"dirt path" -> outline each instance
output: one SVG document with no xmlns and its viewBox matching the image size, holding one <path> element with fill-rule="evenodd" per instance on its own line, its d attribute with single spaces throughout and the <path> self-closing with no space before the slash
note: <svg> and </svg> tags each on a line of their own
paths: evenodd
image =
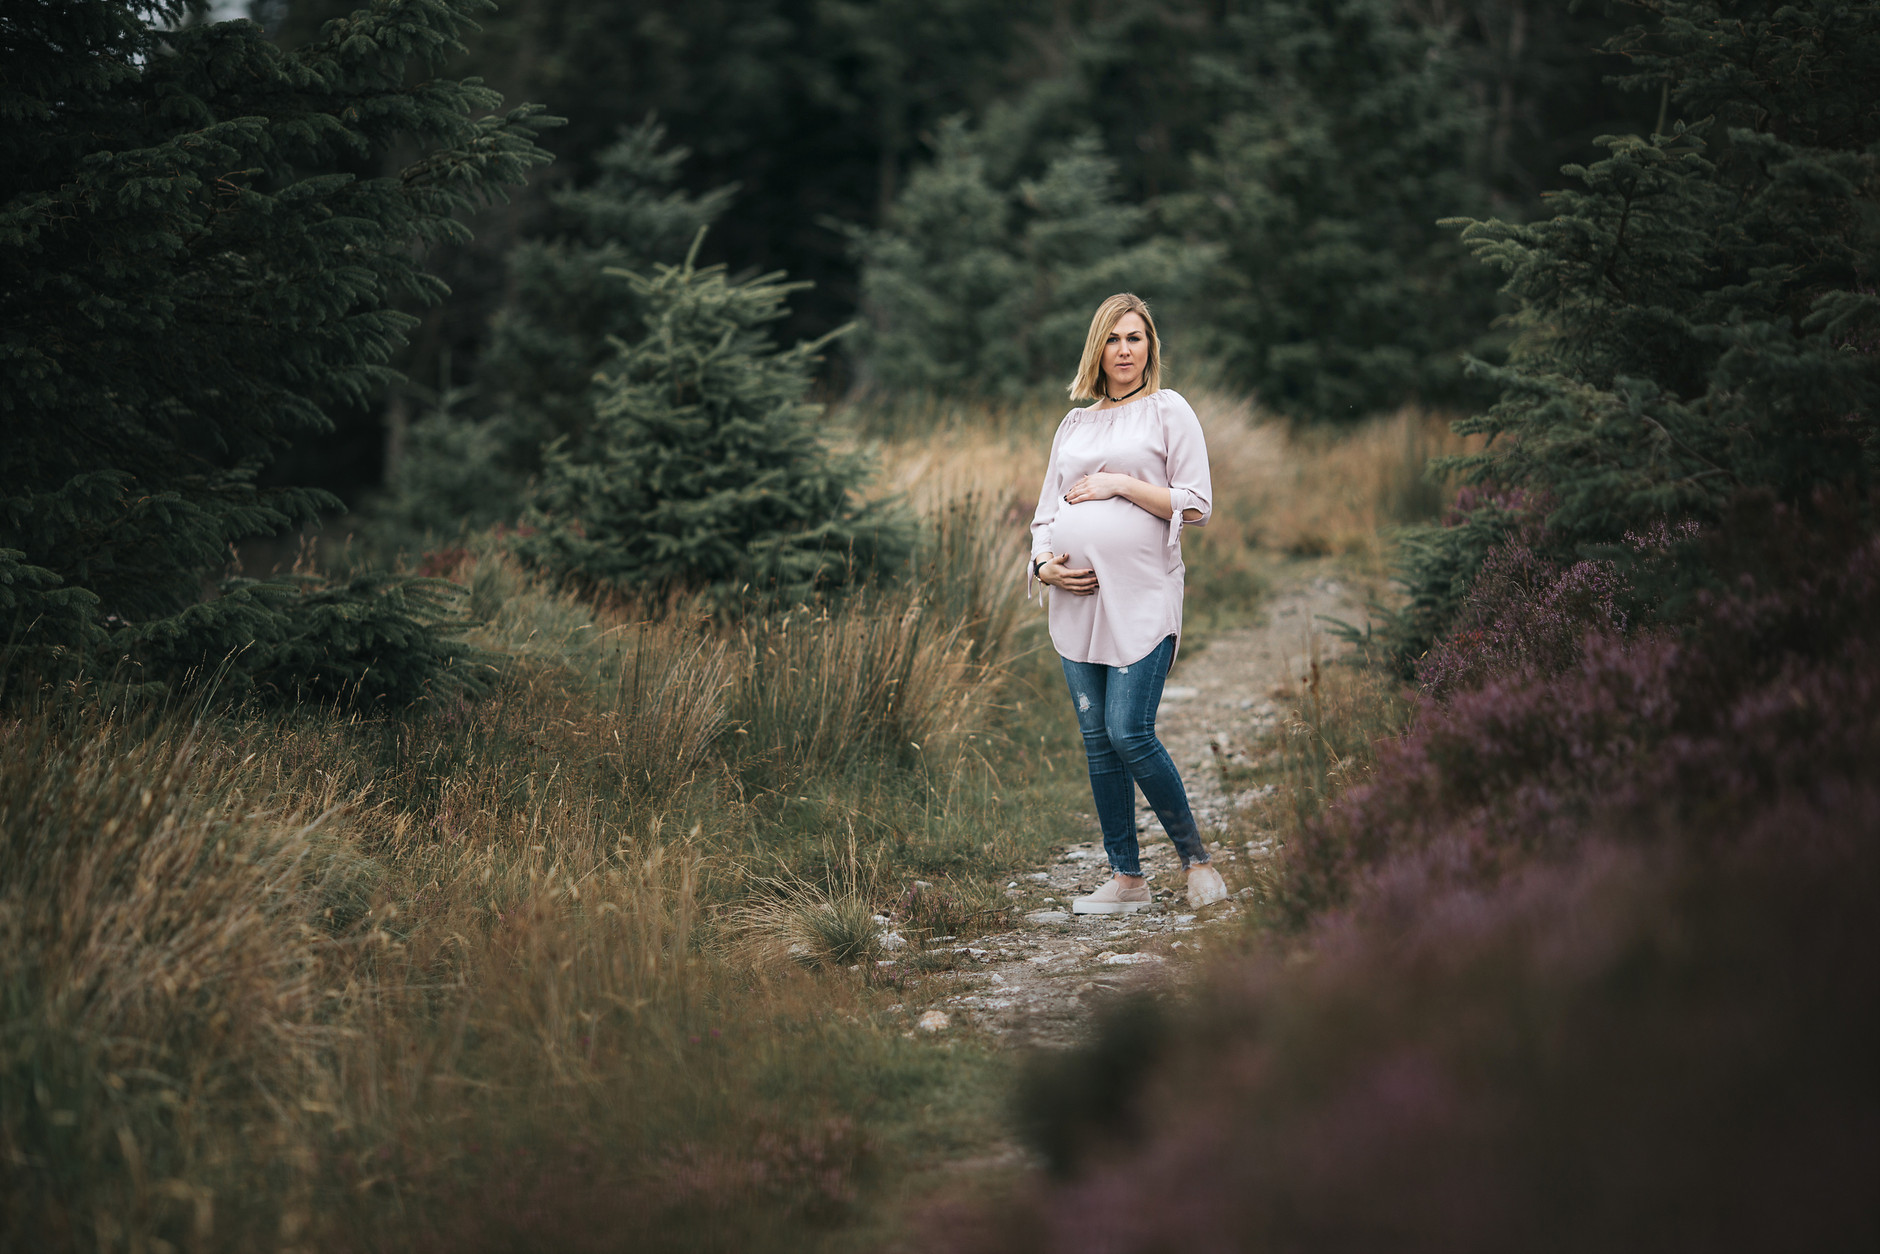
<svg viewBox="0 0 1880 1254">
<path fill-rule="evenodd" d="M 1009 892 L 1025 910 L 1023 926 L 961 946 L 944 938 L 931 944 L 968 961 L 965 969 L 926 977 L 930 995 L 941 985 L 949 991 L 935 1003 L 948 1020 L 944 1029 L 929 1015 L 926 1030 L 955 1030 L 969 1025 L 1025 1045 L 1060 1047 L 1076 1042 L 1088 1022 L 1087 1000 L 1138 981 L 1179 976 L 1183 957 L 1201 951 L 1210 928 L 1230 921 L 1241 909 L 1231 900 L 1198 913 L 1188 910 L 1178 856 L 1138 793 L 1138 826 L 1155 905 L 1131 916 L 1080 916 L 1069 913 L 1070 898 L 1096 889 L 1110 876 L 1093 816 L 1089 841 L 1059 849 L 1053 862 L 1016 882 Z M 1301 568 L 1271 598 L 1263 622 L 1214 634 L 1202 649 L 1184 650 L 1170 678 L 1158 716 L 1158 731 L 1182 773 L 1199 823 L 1232 886 L 1243 861 L 1271 855 L 1259 846 L 1233 850 L 1219 842 L 1235 810 L 1256 799 L 1253 794 L 1225 795 L 1215 754 L 1238 755 L 1272 729 L 1283 712 L 1271 694 L 1303 675 L 1314 632 L 1326 657 L 1337 650 L 1316 616 L 1325 614 L 1355 622 L 1363 615 L 1357 594 L 1323 569 Z"/>
</svg>

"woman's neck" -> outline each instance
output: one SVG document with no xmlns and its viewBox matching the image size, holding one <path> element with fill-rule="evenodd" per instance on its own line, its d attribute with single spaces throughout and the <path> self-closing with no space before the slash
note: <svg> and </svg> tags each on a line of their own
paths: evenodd
<svg viewBox="0 0 1880 1254">
<path fill-rule="evenodd" d="M 1113 390 L 1105 378 L 1099 399 L 1107 406 L 1120 405 L 1141 393 L 1146 386 L 1147 380 L 1138 383 L 1134 389 L 1119 396 L 1111 394 Z"/>
</svg>

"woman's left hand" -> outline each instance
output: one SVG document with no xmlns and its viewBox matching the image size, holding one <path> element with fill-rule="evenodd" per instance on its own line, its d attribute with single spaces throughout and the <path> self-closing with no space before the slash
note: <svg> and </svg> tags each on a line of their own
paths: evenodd
<svg viewBox="0 0 1880 1254">
<path fill-rule="evenodd" d="M 1107 499 L 1126 494 L 1128 485 L 1133 482 L 1131 476 L 1113 472 L 1095 472 L 1079 479 L 1064 496 L 1065 501 L 1072 504 L 1090 501 Z"/>
</svg>

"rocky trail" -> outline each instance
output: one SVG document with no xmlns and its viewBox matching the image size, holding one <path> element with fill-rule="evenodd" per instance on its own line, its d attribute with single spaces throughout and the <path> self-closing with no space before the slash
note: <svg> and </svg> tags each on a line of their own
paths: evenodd
<svg viewBox="0 0 1880 1254">
<path fill-rule="evenodd" d="M 1070 900 L 1099 887 L 1110 875 L 1094 817 L 1089 815 L 1090 839 L 1058 850 L 1053 862 L 1015 881 L 1007 891 L 1025 910 L 1020 928 L 963 943 L 938 937 L 928 945 L 963 959 L 958 969 L 917 977 L 927 984 L 925 1001 L 939 1008 L 921 1015 L 914 1030 L 937 1032 L 971 1027 L 1000 1036 L 1015 1045 L 1063 1048 L 1079 1040 L 1089 1020 L 1088 1005 L 1106 994 L 1144 982 L 1179 981 L 1185 958 L 1201 952 L 1212 928 L 1230 924 L 1241 908 L 1233 898 L 1196 912 L 1188 907 L 1179 859 L 1159 823 L 1138 793 L 1138 831 L 1155 904 L 1132 915 L 1088 916 L 1070 914 Z M 1306 673 L 1315 635 L 1322 657 L 1338 652 L 1339 642 L 1325 635 L 1319 614 L 1357 622 L 1363 615 L 1358 594 L 1327 574 L 1305 571 L 1275 593 L 1261 622 L 1212 634 L 1203 648 L 1182 651 L 1158 708 L 1157 730 L 1181 771 L 1199 824 L 1231 888 L 1246 892 L 1248 864 L 1272 856 L 1263 840 L 1232 849 L 1221 841 L 1235 812 L 1259 799 L 1259 789 L 1230 795 L 1222 788 L 1222 762 L 1233 763 L 1275 728 L 1284 711 L 1275 696 Z"/>
</svg>

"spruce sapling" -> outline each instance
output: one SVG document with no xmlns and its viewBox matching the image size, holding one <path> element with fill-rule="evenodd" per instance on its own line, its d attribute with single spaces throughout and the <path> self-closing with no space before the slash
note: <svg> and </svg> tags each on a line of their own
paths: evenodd
<svg viewBox="0 0 1880 1254">
<path fill-rule="evenodd" d="M 703 230 L 680 265 L 657 265 L 650 276 L 618 271 L 645 311 L 643 333 L 633 341 L 616 341 L 617 357 L 603 373 L 593 429 L 585 441 L 552 444 L 527 520 L 535 530 L 518 541 L 523 556 L 583 586 L 653 595 L 699 591 L 726 607 L 744 598 L 763 603 L 804 599 L 899 563 L 909 547 L 907 524 L 897 506 L 854 498 L 868 471 L 862 458 L 829 449 L 814 428 L 823 408 L 807 399 L 818 354 L 830 337 L 777 350 L 766 328 L 786 313 L 785 298 L 797 287 L 772 274 L 734 282 L 721 267 L 696 264 Z"/>
</svg>

